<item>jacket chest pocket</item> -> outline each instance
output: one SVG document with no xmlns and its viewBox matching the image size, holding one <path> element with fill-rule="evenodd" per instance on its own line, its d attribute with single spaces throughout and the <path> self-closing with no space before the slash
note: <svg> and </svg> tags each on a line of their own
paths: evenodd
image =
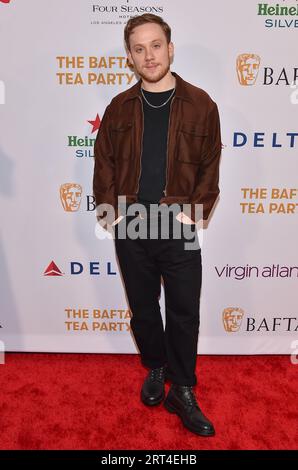
<svg viewBox="0 0 298 470">
<path fill-rule="evenodd" d="M 111 127 L 111 139 L 113 147 L 115 159 L 127 159 L 131 158 L 132 150 L 132 138 L 133 122 L 124 122 L 116 121 Z"/>
<path fill-rule="evenodd" d="M 200 162 L 203 151 L 205 149 L 206 141 L 208 133 L 202 124 L 199 124 L 194 121 L 184 121 L 181 125 L 178 131 L 178 139 L 176 149 L 176 159 L 182 162 L 195 164 L 199 164 Z"/>
</svg>

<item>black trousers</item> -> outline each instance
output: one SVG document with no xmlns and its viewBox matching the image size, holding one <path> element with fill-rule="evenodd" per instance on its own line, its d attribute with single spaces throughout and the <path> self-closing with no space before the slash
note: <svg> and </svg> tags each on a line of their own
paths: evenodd
<svg viewBox="0 0 298 470">
<path fill-rule="evenodd" d="M 158 235 L 156 239 L 151 238 L 143 239 L 120 238 L 120 226 L 124 224 L 125 234 L 130 221 L 140 215 L 126 217 L 114 226 L 115 238 L 115 247 L 132 316 L 130 323 L 131 328 L 140 353 L 142 364 L 149 368 L 156 368 L 166 365 L 166 375 L 169 380 L 180 385 L 196 385 L 197 381 L 195 370 L 196 366 L 198 337 L 200 318 L 200 298 L 202 271 L 201 260 L 201 253 L 196 226 L 183 224 L 173 216 L 170 218 L 169 231 L 169 238 L 164 240 L 161 236 L 161 216 L 154 220 L 148 217 L 147 222 L 148 232 L 151 224 L 157 224 Z M 161 275 L 164 283 L 165 303 L 165 327 L 164 329 L 160 308 L 159 299 L 161 288 Z M 184 243 L 196 241 L 196 249 L 187 250 Z M 181 235 L 178 239 L 173 237 L 174 226 Z"/>
</svg>

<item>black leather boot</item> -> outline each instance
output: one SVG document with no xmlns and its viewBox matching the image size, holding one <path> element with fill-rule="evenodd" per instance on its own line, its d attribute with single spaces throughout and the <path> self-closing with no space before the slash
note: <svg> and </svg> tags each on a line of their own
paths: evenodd
<svg viewBox="0 0 298 470">
<path fill-rule="evenodd" d="M 172 384 L 165 401 L 164 402 L 164 406 L 169 412 L 177 414 L 181 419 L 185 427 L 191 431 L 201 436 L 212 436 L 215 434 L 215 430 L 211 422 L 203 414 L 197 402 L 191 386 L 185 386 L 174 384 Z"/>
<path fill-rule="evenodd" d="M 143 384 L 141 392 L 141 399 L 143 403 L 150 406 L 155 405 L 161 403 L 165 396 L 165 390 L 164 386 L 165 378 L 165 367 L 151 369 L 146 378 Z"/>
</svg>

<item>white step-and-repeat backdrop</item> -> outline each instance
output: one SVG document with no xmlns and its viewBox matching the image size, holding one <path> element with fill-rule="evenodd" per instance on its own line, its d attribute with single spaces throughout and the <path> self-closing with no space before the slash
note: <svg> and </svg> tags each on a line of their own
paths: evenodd
<svg viewBox="0 0 298 470">
<path fill-rule="evenodd" d="M 298 4 L 295 0 L 264 3 L 254 1 L 148 0 L 50 0 L 0 0 L 0 189 L 1 211 L 0 240 L 1 284 L 0 337 L 7 351 L 106 352 L 138 353 L 129 328 L 130 312 L 115 252 L 113 238 L 96 237 L 96 220 L 92 193 L 93 145 L 106 106 L 115 95 L 136 83 L 136 78 L 127 66 L 122 32 L 129 16 L 150 12 L 162 16 L 171 26 L 175 52 L 172 69 L 186 80 L 206 90 L 217 103 L 220 112 L 223 144 L 220 177 L 221 194 L 207 229 L 201 231 L 203 274 L 201 305 L 201 326 L 198 352 L 212 354 L 291 354 L 298 330 L 297 292 L 298 130 L 298 91 L 294 82 L 298 77 L 297 43 L 298 39 Z M 164 316 L 164 291 L 159 302 Z"/>
</svg>

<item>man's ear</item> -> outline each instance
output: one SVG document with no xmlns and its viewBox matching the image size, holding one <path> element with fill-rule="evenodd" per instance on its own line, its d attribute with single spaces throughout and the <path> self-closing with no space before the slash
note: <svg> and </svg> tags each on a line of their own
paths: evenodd
<svg viewBox="0 0 298 470">
<path fill-rule="evenodd" d="M 134 70 L 134 65 L 132 60 L 132 56 L 128 49 L 126 49 L 127 58 L 127 62 L 128 66 L 131 70 Z"/>
<path fill-rule="evenodd" d="M 127 62 L 132 65 L 133 65 L 132 61 L 132 57 L 130 52 L 127 47 L 126 45 L 125 49 L 127 57 Z"/>
<path fill-rule="evenodd" d="M 169 54 L 172 59 L 174 55 L 174 45 L 172 41 L 168 44 L 168 46 Z"/>
</svg>

